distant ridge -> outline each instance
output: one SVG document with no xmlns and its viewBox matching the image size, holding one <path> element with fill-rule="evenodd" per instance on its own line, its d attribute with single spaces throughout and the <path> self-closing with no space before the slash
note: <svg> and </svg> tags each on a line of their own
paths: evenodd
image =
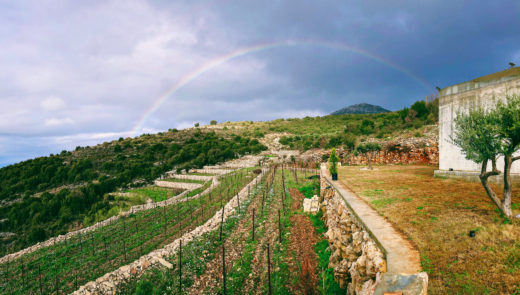
<svg viewBox="0 0 520 295">
<path fill-rule="evenodd" d="M 357 104 L 346 107 L 331 113 L 331 115 L 355 114 L 366 114 L 381 113 L 390 112 L 390 111 L 386 109 L 379 106 L 374 105 L 365 103 L 360 103 L 362 104 Z"/>
</svg>

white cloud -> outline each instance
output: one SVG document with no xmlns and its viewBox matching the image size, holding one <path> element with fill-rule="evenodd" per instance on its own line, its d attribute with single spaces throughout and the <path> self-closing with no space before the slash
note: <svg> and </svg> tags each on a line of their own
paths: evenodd
<svg viewBox="0 0 520 295">
<path fill-rule="evenodd" d="M 124 138 L 132 135 L 131 132 L 96 132 L 92 133 L 82 133 L 71 135 L 47 137 L 52 141 L 58 144 L 63 145 L 69 146 L 69 145 L 92 144 L 99 143 L 103 141 L 108 140 L 116 139 L 122 137 Z"/>
<path fill-rule="evenodd" d="M 40 102 L 40 105 L 44 111 L 54 111 L 59 110 L 65 107 L 65 103 L 64 100 L 59 97 L 55 96 L 50 96 Z"/>
<path fill-rule="evenodd" d="M 510 61 L 514 63 L 518 66 L 520 66 L 520 50 L 519 50 L 514 53 L 513 53 L 512 57 L 512 61 Z"/>
<path fill-rule="evenodd" d="M 278 113 L 272 114 L 276 117 L 285 118 L 303 118 L 308 116 L 310 117 L 323 116 L 328 114 L 320 110 L 286 110 L 288 111 L 283 111 Z"/>
<path fill-rule="evenodd" d="M 66 117 L 68 118 L 54 118 L 46 119 L 44 123 L 45 126 L 50 127 L 56 127 L 65 125 L 69 125 L 74 124 L 74 121 L 70 118 Z"/>
</svg>

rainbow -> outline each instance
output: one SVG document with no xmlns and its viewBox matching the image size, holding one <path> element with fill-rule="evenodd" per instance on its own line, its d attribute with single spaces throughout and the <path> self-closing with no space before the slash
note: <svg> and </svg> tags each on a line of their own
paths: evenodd
<svg viewBox="0 0 520 295">
<path fill-rule="evenodd" d="M 428 90 L 434 89 L 427 81 L 409 71 L 409 70 L 397 64 L 382 57 L 360 49 L 344 44 L 320 41 L 313 40 L 295 41 L 290 40 L 288 41 L 283 41 L 266 43 L 242 48 L 218 57 L 210 61 L 198 68 L 188 73 L 179 80 L 165 93 L 155 100 L 148 110 L 142 115 L 132 129 L 131 134 L 135 135 L 139 132 L 146 121 L 153 113 L 175 93 L 184 86 L 210 70 L 233 59 L 249 54 L 264 50 L 280 47 L 303 46 L 315 46 L 351 52 L 379 62 L 392 68 L 408 76 L 419 83 Z"/>
</svg>

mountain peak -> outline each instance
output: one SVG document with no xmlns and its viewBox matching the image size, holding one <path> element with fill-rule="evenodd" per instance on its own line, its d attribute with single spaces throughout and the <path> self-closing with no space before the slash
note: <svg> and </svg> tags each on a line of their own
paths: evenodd
<svg viewBox="0 0 520 295">
<path fill-rule="evenodd" d="M 390 111 L 386 109 L 379 106 L 374 105 L 365 103 L 360 103 L 362 104 L 357 104 L 346 107 L 331 113 L 331 115 L 355 114 L 368 114 L 379 113 L 390 112 Z"/>
</svg>

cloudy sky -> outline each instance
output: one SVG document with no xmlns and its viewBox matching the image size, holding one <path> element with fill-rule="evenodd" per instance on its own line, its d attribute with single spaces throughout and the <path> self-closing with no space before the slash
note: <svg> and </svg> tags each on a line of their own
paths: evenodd
<svg viewBox="0 0 520 295">
<path fill-rule="evenodd" d="M 106 1 L 17 0 L 0 2 L 0 166 L 82 145 L 91 145 L 116 138 L 191 126 L 196 122 L 247 120 L 259 120 L 327 114 L 346 105 L 365 102 L 397 110 L 435 91 L 435 86 L 444 87 L 507 68 L 510 60 L 520 64 L 520 0 L 473 1 L 415 1 L 165 1 L 126 0 Z"/>
</svg>

